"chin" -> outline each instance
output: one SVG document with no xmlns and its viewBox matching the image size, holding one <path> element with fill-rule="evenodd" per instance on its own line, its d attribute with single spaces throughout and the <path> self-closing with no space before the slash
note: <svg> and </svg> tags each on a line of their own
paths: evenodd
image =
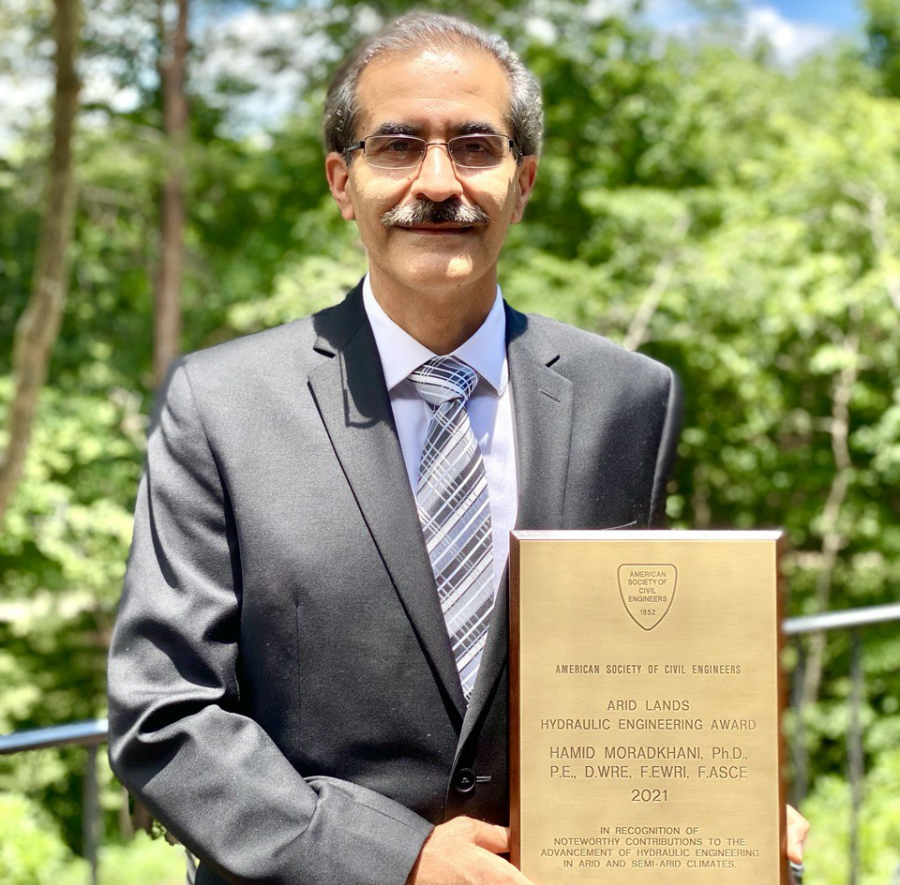
<svg viewBox="0 0 900 885">
<path fill-rule="evenodd" d="M 470 256 L 466 255 L 449 256 L 420 256 L 410 261 L 405 268 L 405 274 L 410 283 L 410 288 L 434 288 L 457 287 L 474 279 L 476 275 L 475 265 Z"/>
</svg>

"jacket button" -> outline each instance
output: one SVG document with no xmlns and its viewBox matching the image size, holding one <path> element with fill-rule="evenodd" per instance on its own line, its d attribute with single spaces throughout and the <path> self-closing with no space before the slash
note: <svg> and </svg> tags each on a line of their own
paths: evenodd
<svg viewBox="0 0 900 885">
<path fill-rule="evenodd" d="M 463 794 L 471 792 L 475 788 L 476 782 L 476 777 L 474 772 L 468 768 L 461 768 L 455 774 L 453 780 L 454 789 L 458 792 Z"/>
</svg>

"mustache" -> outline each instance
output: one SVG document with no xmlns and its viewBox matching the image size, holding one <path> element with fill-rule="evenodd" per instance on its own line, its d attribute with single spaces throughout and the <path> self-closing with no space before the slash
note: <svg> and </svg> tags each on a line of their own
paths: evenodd
<svg viewBox="0 0 900 885">
<path fill-rule="evenodd" d="M 429 224 L 437 225 L 448 223 L 467 226 L 480 225 L 487 225 L 490 219 L 486 212 L 477 206 L 465 206 L 457 199 L 436 202 L 426 199 L 420 199 L 415 204 L 395 207 L 382 215 L 382 224 L 387 227 Z"/>
</svg>

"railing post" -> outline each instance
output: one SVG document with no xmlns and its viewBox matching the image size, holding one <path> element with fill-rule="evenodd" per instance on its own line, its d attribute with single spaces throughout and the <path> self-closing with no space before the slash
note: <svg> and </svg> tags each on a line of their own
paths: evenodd
<svg viewBox="0 0 900 885">
<path fill-rule="evenodd" d="M 848 765 L 848 775 L 851 800 L 849 838 L 849 885 L 857 885 L 859 861 L 859 817 L 863 799 L 864 762 L 861 720 L 861 711 L 864 689 L 864 676 L 862 662 L 862 644 L 858 628 L 851 632 L 851 669 L 850 724 L 847 741 Z"/>
<path fill-rule="evenodd" d="M 798 658 L 792 680 L 792 703 L 795 719 L 795 727 L 791 742 L 793 762 L 793 774 L 790 793 L 792 805 L 799 808 L 807 793 L 808 751 L 806 745 L 805 712 L 803 700 L 803 687 L 806 663 L 805 644 L 799 640 L 796 644 Z"/>
<path fill-rule="evenodd" d="M 97 773 L 97 745 L 87 746 L 87 753 L 83 785 L 83 806 L 82 825 L 84 853 L 90 867 L 91 875 L 91 885 L 98 885 L 98 856 L 100 813 L 99 795 Z"/>
</svg>

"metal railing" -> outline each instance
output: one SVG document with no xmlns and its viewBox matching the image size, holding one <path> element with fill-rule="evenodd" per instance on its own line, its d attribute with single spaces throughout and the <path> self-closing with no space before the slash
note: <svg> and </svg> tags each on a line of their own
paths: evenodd
<svg viewBox="0 0 900 885">
<path fill-rule="evenodd" d="M 840 629 L 853 629 L 870 625 L 900 621 L 900 603 L 867 607 L 785 619 L 781 627 L 786 636 Z"/>
<path fill-rule="evenodd" d="M 82 793 L 82 833 L 85 858 L 90 866 L 92 885 L 98 885 L 98 865 L 101 819 L 97 773 L 97 748 L 105 742 L 108 736 L 108 722 L 106 718 L 13 733 L 0 736 L 0 755 L 8 755 L 21 752 L 72 745 L 83 745 L 87 751 Z"/>
<path fill-rule="evenodd" d="M 847 737 L 848 758 L 851 777 L 850 844 L 850 885 L 856 885 L 859 853 L 859 815 L 862 798 L 861 789 L 852 786 L 861 784 L 863 752 L 860 714 L 864 692 L 861 630 L 868 626 L 900 621 L 900 603 L 889 604 L 785 619 L 782 624 L 783 634 L 788 637 L 834 630 L 852 630 L 851 663 L 850 725 Z M 87 752 L 83 793 L 83 833 L 86 858 L 90 864 L 92 885 L 98 883 L 98 852 L 101 820 L 96 765 L 98 747 L 108 739 L 108 719 L 99 719 L 15 733 L 0 736 L 0 755 L 73 745 L 85 746 Z M 900 885 L 900 869 L 895 872 L 891 885 Z"/>
<path fill-rule="evenodd" d="M 786 619 L 781 626 L 786 637 L 837 630 L 850 630 L 851 640 L 849 710 L 850 718 L 846 739 L 848 779 L 850 790 L 850 818 L 848 824 L 849 856 L 849 874 L 848 885 L 857 885 L 860 853 L 859 822 L 863 801 L 864 763 L 863 732 L 861 714 L 865 691 L 865 679 L 862 662 L 863 654 L 862 629 L 869 626 L 900 621 L 900 603 L 889 604 Z M 802 782 L 801 790 L 805 792 L 807 760 L 801 704 L 802 694 L 803 669 L 802 663 L 794 672 L 793 705 L 797 712 L 797 730 L 794 736 L 793 748 L 794 768 Z M 900 885 L 900 868 L 893 873 L 891 885 Z"/>
<path fill-rule="evenodd" d="M 14 733 L 0 736 L 0 756 L 26 751 L 70 745 L 79 745 L 94 749 L 108 739 L 108 720 L 104 718 Z"/>
</svg>

